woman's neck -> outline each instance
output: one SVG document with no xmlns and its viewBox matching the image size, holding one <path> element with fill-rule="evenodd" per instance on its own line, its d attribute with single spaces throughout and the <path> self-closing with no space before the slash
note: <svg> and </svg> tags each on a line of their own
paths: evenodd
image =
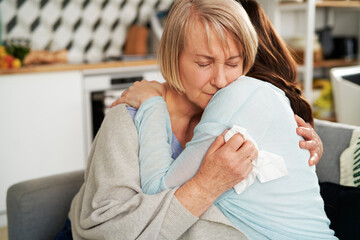
<svg viewBox="0 0 360 240">
<path fill-rule="evenodd" d="M 189 101 L 185 94 L 181 94 L 177 92 L 172 89 L 166 84 L 166 94 L 165 99 L 169 113 L 173 132 L 183 148 L 184 148 L 187 142 L 191 140 L 195 126 L 199 123 L 203 110 L 196 105 Z"/>
</svg>

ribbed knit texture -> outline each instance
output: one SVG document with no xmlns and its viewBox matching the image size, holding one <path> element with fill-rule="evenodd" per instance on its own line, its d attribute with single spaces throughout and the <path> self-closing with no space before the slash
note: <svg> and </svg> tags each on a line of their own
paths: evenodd
<svg viewBox="0 0 360 240">
<path fill-rule="evenodd" d="M 154 195 L 146 195 L 141 191 L 140 182 L 138 156 L 139 147 L 137 131 L 124 104 L 113 108 L 108 112 L 96 137 L 92 146 L 85 173 L 85 182 L 72 201 L 69 217 L 71 221 L 73 239 L 119 240 L 124 239 L 206 239 L 246 239 L 242 233 L 234 228 L 227 220 L 223 214 L 213 206 L 208 211 L 205 218 L 197 218 L 185 209 L 174 196 L 176 189 L 170 190 Z"/>
</svg>

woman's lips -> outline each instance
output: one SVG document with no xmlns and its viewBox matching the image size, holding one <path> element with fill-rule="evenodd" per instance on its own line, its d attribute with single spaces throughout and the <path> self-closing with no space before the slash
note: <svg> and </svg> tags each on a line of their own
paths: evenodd
<svg viewBox="0 0 360 240">
<path fill-rule="evenodd" d="M 206 93 L 205 91 L 205 94 L 211 96 L 215 95 L 216 92 L 212 93 Z"/>
</svg>

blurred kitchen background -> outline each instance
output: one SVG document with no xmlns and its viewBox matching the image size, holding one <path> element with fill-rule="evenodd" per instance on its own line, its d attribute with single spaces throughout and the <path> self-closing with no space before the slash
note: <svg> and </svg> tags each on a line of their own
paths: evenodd
<svg viewBox="0 0 360 240">
<path fill-rule="evenodd" d="M 135 81 L 143 79 L 164 81 L 159 71 L 156 60 L 156 54 L 163 23 L 173 0 L 0 0 L 0 156 L 0 226 L 6 226 L 6 191 L 9 186 L 20 181 L 84 168 L 91 143 L 111 102 Z M 276 28 L 292 50 L 298 62 L 299 80 L 306 98 L 312 103 L 315 117 L 332 121 L 360 125 L 360 57 L 358 53 L 360 34 L 360 1 L 301 1 L 259 0 Z"/>
<path fill-rule="evenodd" d="M 68 60 L 70 63 L 97 62 L 107 60 L 111 58 L 119 58 L 125 53 L 124 47 L 128 36 L 129 45 L 132 44 L 135 46 L 127 46 L 128 54 L 154 54 L 156 48 L 155 43 L 151 42 L 154 38 L 150 35 L 154 32 L 149 31 L 149 27 L 151 16 L 156 12 L 167 11 L 173 0 L 149 0 L 145 1 L 137 0 L 61 0 L 19 0 L 15 1 L 5 0 L 1 2 L 2 24 L 2 38 L 5 42 L 18 39 L 23 39 L 27 41 L 31 49 L 40 50 L 58 51 L 64 49 L 68 50 Z M 148 44 L 151 46 L 147 49 Z"/>
</svg>

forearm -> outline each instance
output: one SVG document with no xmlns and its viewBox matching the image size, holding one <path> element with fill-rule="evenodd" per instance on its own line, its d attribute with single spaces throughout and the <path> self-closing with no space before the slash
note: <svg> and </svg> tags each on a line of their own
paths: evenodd
<svg viewBox="0 0 360 240">
<path fill-rule="evenodd" d="M 213 194 L 211 195 L 203 188 L 197 183 L 195 178 L 192 178 L 183 185 L 176 191 L 174 195 L 183 206 L 191 213 L 195 216 L 200 217 L 213 203 L 221 193 L 217 195 Z"/>
<path fill-rule="evenodd" d="M 168 114 L 166 104 L 162 98 L 158 97 L 154 97 L 144 102 L 140 107 L 134 119 L 135 125 L 138 131 L 140 146 L 139 158 L 140 168 L 141 186 L 143 191 L 148 194 L 154 194 L 167 189 L 163 180 L 173 160 L 171 154 L 171 148 L 170 143 L 172 134 L 171 130 L 169 112 Z"/>
<path fill-rule="evenodd" d="M 186 148 L 177 158 L 175 162 L 172 158 L 170 145 L 172 133 L 170 123 L 170 117 L 167 109 L 166 104 L 162 98 L 156 97 L 148 100 L 141 105 L 135 117 L 135 124 L 138 131 L 140 142 L 140 151 L 139 156 L 140 166 L 141 184 L 143 191 L 149 194 L 154 194 L 169 188 L 179 187 L 194 176 L 199 168 L 201 162 L 209 147 L 215 138 L 209 135 L 204 134 L 187 144 Z"/>
</svg>

